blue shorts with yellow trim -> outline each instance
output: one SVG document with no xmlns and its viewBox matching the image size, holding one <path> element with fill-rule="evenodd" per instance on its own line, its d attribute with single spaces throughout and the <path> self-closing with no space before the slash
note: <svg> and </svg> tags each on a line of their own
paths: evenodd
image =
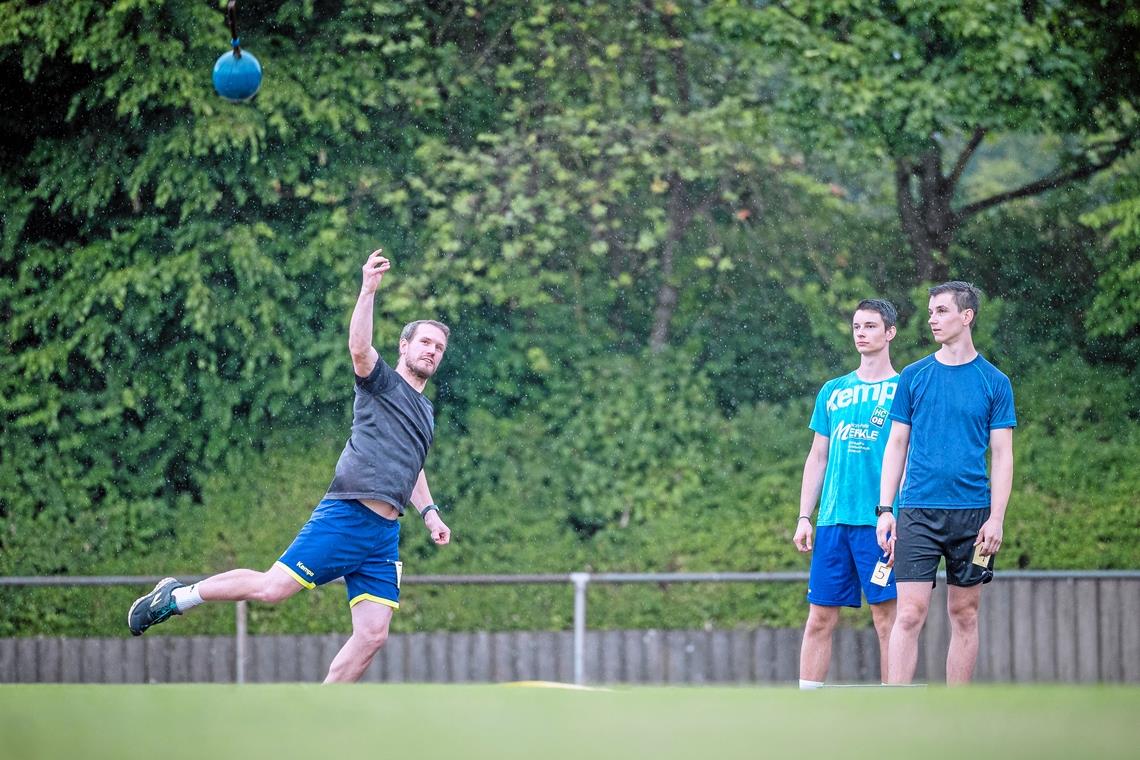
<svg viewBox="0 0 1140 760">
<path fill-rule="evenodd" d="M 325 499 L 320 502 L 291 545 L 278 560 L 278 564 L 303 586 L 310 589 L 344 576 L 350 607 L 366 600 L 386 605 L 398 610 L 402 564 L 399 560 L 398 547 L 400 528 L 398 521 L 383 518 L 356 500 Z"/>
<path fill-rule="evenodd" d="M 816 528 L 809 578 L 808 601 L 818 606 L 837 607 L 841 606 L 860 607 L 862 594 L 866 596 L 869 604 L 878 604 L 895 599 L 897 595 L 894 573 L 890 573 L 887 586 L 881 587 L 869 582 L 877 562 L 886 558 L 877 543 L 875 526 L 821 525 Z"/>
</svg>

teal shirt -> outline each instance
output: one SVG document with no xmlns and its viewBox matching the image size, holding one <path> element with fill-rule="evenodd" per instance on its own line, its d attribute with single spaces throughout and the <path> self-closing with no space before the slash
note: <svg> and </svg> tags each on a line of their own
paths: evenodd
<svg viewBox="0 0 1140 760">
<path fill-rule="evenodd" d="M 881 467 L 891 424 L 889 415 L 898 385 L 899 375 L 876 383 L 866 383 L 853 372 L 825 383 L 819 392 L 809 426 L 815 432 L 829 439 L 827 464 L 821 492 L 817 525 L 876 525 L 875 508 L 878 502 Z"/>
</svg>

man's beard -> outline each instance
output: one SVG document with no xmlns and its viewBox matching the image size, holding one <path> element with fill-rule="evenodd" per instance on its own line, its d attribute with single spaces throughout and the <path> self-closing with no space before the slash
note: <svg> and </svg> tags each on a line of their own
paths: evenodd
<svg viewBox="0 0 1140 760">
<path fill-rule="evenodd" d="M 407 366 L 409 371 L 415 376 L 421 379 L 426 380 L 430 379 L 433 375 L 436 369 L 436 364 L 424 360 L 420 360 Z"/>
</svg>

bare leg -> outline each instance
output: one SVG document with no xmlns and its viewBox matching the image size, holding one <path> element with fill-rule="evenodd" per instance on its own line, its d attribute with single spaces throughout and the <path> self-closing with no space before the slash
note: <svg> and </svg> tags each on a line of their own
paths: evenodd
<svg viewBox="0 0 1140 760">
<path fill-rule="evenodd" d="M 268 603 L 277 603 L 291 596 L 303 588 L 299 582 L 276 564 L 264 573 L 247 569 L 236 569 L 207 578 L 198 583 L 198 591 L 204 601 L 256 601 Z"/>
<path fill-rule="evenodd" d="M 947 604 L 951 630 L 951 635 L 947 658 L 947 684 L 952 685 L 968 684 L 972 678 L 979 648 L 978 617 L 982 584 L 969 587 L 948 586 Z"/>
<path fill-rule="evenodd" d="M 244 569 L 232 570 L 206 579 L 188 588 L 173 578 L 165 578 L 150 592 L 135 600 L 127 614 L 127 625 L 132 635 L 139 636 L 153 626 L 168 620 L 172 615 L 183 614 L 199 604 L 208 601 L 232 601 L 253 600 L 274 604 L 296 593 L 303 586 L 282 568 L 275 566 L 265 573 Z"/>
<path fill-rule="evenodd" d="M 874 604 L 870 604 L 872 617 L 880 648 L 880 659 L 881 681 L 887 684 L 889 642 L 891 631 L 895 621 L 897 605 L 896 599 Z"/>
<path fill-rule="evenodd" d="M 379 603 L 365 600 L 351 608 L 353 631 L 351 636 L 332 661 L 325 683 L 344 682 L 355 682 L 361 677 L 371 663 L 375 654 L 386 641 L 394 608 Z"/>
<path fill-rule="evenodd" d="M 907 684 L 912 682 L 917 665 L 918 638 L 927 617 L 933 588 L 930 582 L 926 581 L 897 582 L 898 593 L 896 618 L 891 633 L 888 646 L 888 684 Z"/>
<path fill-rule="evenodd" d="M 810 604 L 809 614 L 805 627 L 800 656 L 800 679 L 819 682 L 825 681 L 831 658 L 832 636 L 839 619 L 839 608 Z"/>
</svg>

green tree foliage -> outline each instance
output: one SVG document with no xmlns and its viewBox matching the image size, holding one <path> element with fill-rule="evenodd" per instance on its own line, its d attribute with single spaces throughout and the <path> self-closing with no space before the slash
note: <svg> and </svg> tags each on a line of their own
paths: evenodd
<svg viewBox="0 0 1140 760">
<path fill-rule="evenodd" d="M 703 299 L 740 267 L 781 267 L 780 257 L 739 232 L 741 226 L 773 228 L 781 212 L 806 208 L 819 186 L 767 137 L 768 125 L 750 90 L 758 73 L 726 42 L 697 32 L 706 23 L 699 6 L 684 13 L 675 3 L 637 4 L 630 13 L 624 3 L 535 3 L 510 29 L 518 54 L 499 70 L 500 87 L 527 95 L 512 97 L 494 131 L 481 132 L 472 146 L 458 146 L 442 136 L 422 146 L 416 158 L 434 168 L 430 177 L 411 177 L 407 198 L 430 202 L 425 223 L 427 270 L 434 281 L 446 281 L 453 301 L 504 309 L 530 321 L 545 314 L 621 345 L 664 350 L 674 335 L 678 305 L 690 292 Z"/>
<path fill-rule="evenodd" d="M 1081 217 L 1081 222 L 1106 231 L 1103 248 L 1098 254 L 1100 266 L 1096 295 L 1088 312 L 1087 322 L 1093 336 L 1122 339 L 1133 364 L 1140 358 L 1140 154 L 1134 154 L 1120 168 L 1113 178 L 1114 199 Z"/>
<path fill-rule="evenodd" d="M 807 558 L 791 547 L 803 461 L 811 442 L 809 399 L 743 406 L 727 419 L 710 400 L 706 377 L 673 371 L 675 365 L 647 352 L 644 356 L 587 362 L 575 383 L 569 378 L 510 417 L 473 412 L 464 433 L 445 425 L 429 462 L 435 494 L 455 535 L 452 546 L 436 548 L 414 515 L 402 520 L 402 553 L 408 577 L 428 574 L 807 570 Z M 1140 431 L 1130 416 L 1135 406 L 1127 374 L 1110 368 L 1092 367 L 1068 353 L 1014 379 L 1020 427 L 1015 435 L 1016 474 L 999 569 L 1135 568 L 1140 527 L 1133 518 Z M 321 495 L 344 440 L 343 426 L 332 423 L 303 431 L 276 431 L 266 452 L 234 457 L 229 466 L 204 478 L 202 506 L 187 505 L 172 518 L 177 540 L 164 540 L 123 556 L 104 558 L 92 571 L 134 574 L 215 572 L 238 566 L 265 568 L 281 553 Z M 768 586 L 749 584 L 591 587 L 590 626 L 600 628 L 801 625 L 805 614 L 801 583 Z M 440 588 L 406 585 L 395 630 L 566 629 L 572 624 L 572 595 L 568 585 Z M 122 612 L 140 591 L 126 588 L 98 592 L 0 589 L 0 634 L 122 635 Z M 275 606 L 251 605 L 251 629 L 260 633 L 347 631 L 344 586 L 333 585 Z M 213 604 L 156 631 L 160 635 L 232 631 L 232 607 Z M 851 622 L 869 623 L 864 612 Z"/>
<path fill-rule="evenodd" d="M 164 529 L 179 494 L 197 497 L 200 474 L 234 446 L 234 421 L 270 428 L 341 395 L 338 380 L 344 373 L 344 318 L 364 254 L 382 240 L 401 253 L 413 250 L 411 229 L 394 220 L 382 201 L 403 186 L 417 144 L 433 133 L 449 133 L 454 117 L 441 104 L 478 115 L 494 98 L 458 70 L 479 34 L 463 32 L 429 6 L 348 3 L 335 9 L 298 1 L 255 5 L 240 18 L 247 49 L 259 55 L 269 83 L 251 106 L 228 105 L 212 94 L 209 66 L 229 45 L 222 14 L 205 3 L 4 3 L 0 31 L 5 103 L 21 103 L 25 112 L 4 122 L 10 134 L 0 194 L 5 203 L 2 294 L 7 350 L 0 362 L 4 414 L 3 461 L 4 570 L 22 553 L 55 559 L 23 571 L 75 571 L 92 555 L 132 550 Z M 427 288 L 422 279 L 406 277 L 385 295 L 387 316 L 418 316 Z M 38 541 L 55 542 L 57 552 L 35 551 Z"/>
<path fill-rule="evenodd" d="M 1015 199 L 1027 197 L 1089 177 L 1124 156 L 1136 145 L 1137 127 L 1133 116 L 1140 94 L 1136 52 L 1123 41 L 1136 35 L 1140 17 L 1126 2 L 992 2 L 988 0 L 816 2 L 805 0 L 765 4 L 757 9 L 733 2 L 716 3 L 719 27 L 742 37 L 754 36 L 783 51 L 783 81 L 774 96 L 775 106 L 789 117 L 808 147 L 830 149 L 839 144 L 892 165 L 899 224 L 912 251 L 915 280 L 945 280 L 949 273 L 947 253 L 963 223 L 976 214 Z M 1045 176 L 978 197 L 961 197 L 961 179 L 986 136 L 1011 132 L 1073 135 Z"/>
</svg>

